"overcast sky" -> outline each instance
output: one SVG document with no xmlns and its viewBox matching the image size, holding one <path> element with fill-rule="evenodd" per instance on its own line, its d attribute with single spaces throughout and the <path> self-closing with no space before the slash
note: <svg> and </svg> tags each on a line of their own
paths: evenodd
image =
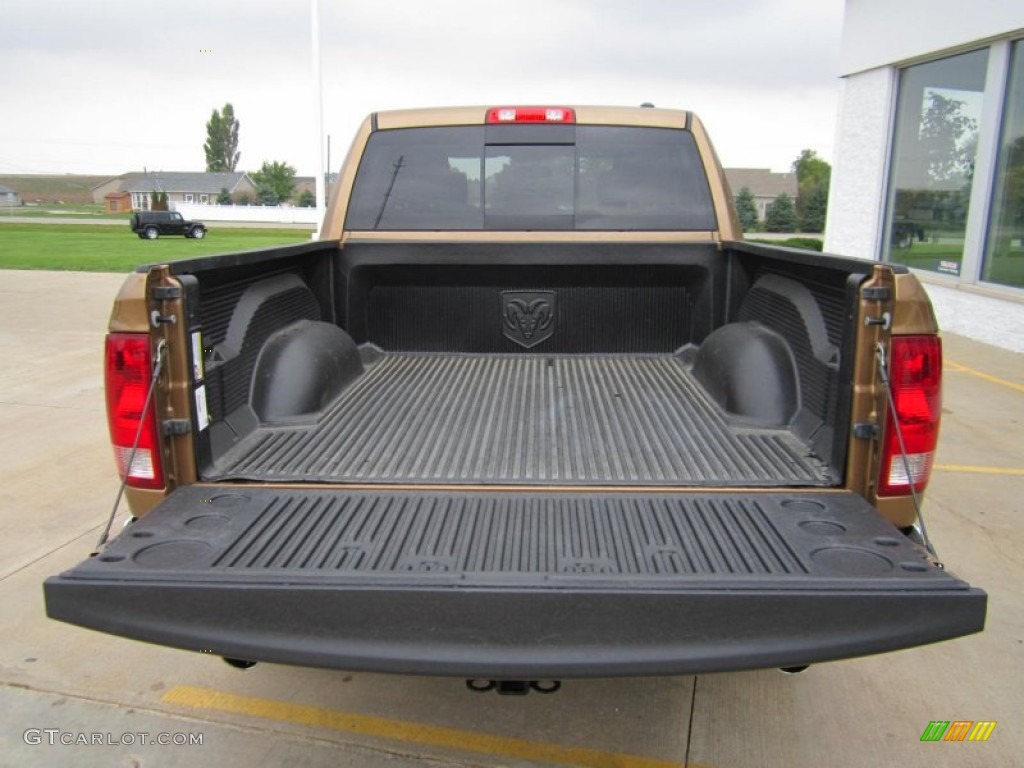
<svg viewBox="0 0 1024 768">
<path fill-rule="evenodd" d="M 787 170 L 802 148 L 809 147 L 831 161 L 839 86 L 838 69 L 843 0 L 429 0 L 320 0 L 325 130 L 331 137 L 331 167 L 336 169 L 360 120 L 373 110 L 434 105 L 575 104 L 637 105 L 648 101 L 664 107 L 692 109 L 704 120 L 725 166 Z M 30 0 L 0 0 L 0 174 L 37 173 L 117 174 L 137 170 L 204 170 L 205 124 L 213 110 L 230 101 L 240 122 L 240 169 L 255 170 L 268 159 L 289 162 L 305 175 L 315 174 L 317 160 L 309 0 Z"/>
</svg>

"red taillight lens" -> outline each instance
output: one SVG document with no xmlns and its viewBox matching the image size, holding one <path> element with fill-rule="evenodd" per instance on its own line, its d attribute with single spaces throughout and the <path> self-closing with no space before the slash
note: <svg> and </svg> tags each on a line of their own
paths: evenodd
<svg viewBox="0 0 1024 768">
<path fill-rule="evenodd" d="M 144 419 L 143 412 L 151 381 L 152 367 L 149 339 L 147 334 L 110 333 L 106 340 L 105 386 L 109 429 L 119 473 L 135 488 L 162 489 L 164 485 L 155 415 L 155 404 L 151 402 Z M 142 428 L 134 460 L 127 466 L 141 421 Z"/>
<path fill-rule="evenodd" d="M 878 496 L 909 495 L 911 483 L 916 491 L 923 491 L 929 479 L 937 443 L 941 412 L 941 388 L 942 366 L 941 340 L 936 336 L 893 336 L 891 343 L 891 355 L 889 373 L 896 413 L 902 433 L 906 454 L 906 462 L 901 453 L 899 439 L 894 424 L 894 415 L 891 411 L 887 416 Z"/>
<path fill-rule="evenodd" d="M 575 113 L 573 109 L 561 107 L 499 107 L 488 110 L 487 123 L 575 123 Z"/>
</svg>

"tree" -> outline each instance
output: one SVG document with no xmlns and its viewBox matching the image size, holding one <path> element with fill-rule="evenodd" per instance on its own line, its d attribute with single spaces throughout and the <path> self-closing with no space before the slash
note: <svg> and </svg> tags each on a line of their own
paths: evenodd
<svg viewBox="0 0 1024 768">
<path fill-rule="evenodd" d="M 787 193 L 780 193 L 768 206 L 766 211 L 765 228 L 767 232 L 792 232 L 796 230 L 798 221 L 793 199 Z"/>
<path fill-rule="evenodd" d="M 815 151 L 805 148 L 791 166 L 797 177 L 798 191 L 796 203 L 796 210 L 800 231 L 807 232 L 823 232 L 828 199 L 831 171 L 830 163 L 818 157 Z"/>
<path fill-rule="evenodd" d="M 150 206 L 152 211 L 165 211 L 169 210 L 169 203 L 167 193 L 154 190 L 151 194 L 151 201 Z"/>
<path fill-rule="evenodd" d="M 280 199 L 272 187 L 265 183 L 257 184 L 256 193 L 256 203 L 260 205 L 271 206 L 275 206 L 280 203 Z"/>
<path fill-rule="evenodd" d="M 252 173 L 251 177 L 257 187 L 257 196 L 262 204 L 276 204 L 290 199 L 294 190 L 296 169 L 286 163 L 274 161 L 276 162 L 264 162 L 259 171 Z M 262 203 L 263 198 L 268 198 L 267 191 L 271 192 L 276 199 L 271 203 Z"/>
<path fill-rule="evenodd" d="M 755 230 L 758 224 L 758 214 L 753 193 L 748 187 L 743 187 L 735 198 L 735 202 L 738 216 L 742 227 L 744 231 L 751 231 Z"/>
<path fill-rule="evenodd" d="M 978 123 L 975 119 L 963 113 L 965 102 L 943 96 L 931 90 L 928 94 L 928 106 L 922 117 L 919 134 L 919 142 L 927 163 L 928 175 L 931 180 L 938 182 L 963 179 L 969 182 L 972 176 L 977 144 Z"/>
<path fill-rule="evenodd" d="M 818 185 L 823 184 L 827 186 L 830 180 L 831 168 L 830 164 L 818 156 L 814 150 L 804 149 L 793 163 L 792 168 L 797 177 L 798 185 Z"/>
<path fill-rule="evenodd" d="M 825 227 L 828 203 L 828 186 L 819 184 L 813 187 L 809 193 L 803 198 L 803 210 L 799 217 L 800 232 L 819 233 L 824 231 Z"/>
<path fill-rule="evenodd" d="M 1002 282 L 1006 277 L 1000 278 L 999 273 L 1006 269 L 1019 259 L 1019 247 L 1013 248 L 1014 241 L 1019 242 L 1020 234 L 1024 229 L 1024 137 L 1020 137 L 1003 148 L 1005 159 L 993 204 L 997 217 L 990 228 L 989 233 L 991 257 L 986 259 L 984 278 L 989 281 Z"/>
<path fill-rule="evenodd" d="M 1003 226 L 1009 227 L 1024 228 L 1024 136 L 1015 140 L 1013 144 L 1006 148 L 1006 157 L 1004 175 L 1004 199 L 1002 207 L 1002 219 L 1007 223 Z"/>
<path fill-rule="evenodd" d="M 222 188 L 217 197 L 216 201 L 217 205 L 232 205 L 232 200 L 229 192 L 226 187 L 222 187 Z"/>
<path fill-rule="evenodd" d="M 219 113 L 215 108 L 206 126 L 207 132 L 207 140 L 204 145 L 207 172 L 224 172 L 235 171 L 241 153 L 237 152 L 239 128 L 239 121 L 235 118 L 232 105 L 228 102 Z"/>
<path fill-rule="evenodd" d="M 304 189 L 299 195 L 297 201 L 298 207 L 311 208 L 316 206 L 316 201 L 314 193 L 308 189 Z"/>
</svg>

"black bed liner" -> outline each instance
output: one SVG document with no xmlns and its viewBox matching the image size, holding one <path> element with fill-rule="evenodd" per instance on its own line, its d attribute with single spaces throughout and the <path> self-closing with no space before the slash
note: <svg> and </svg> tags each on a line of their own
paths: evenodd
<svg viewBox="0 0 1024 768">
<path fill-rule="evenodd" d="M 711 485 L 722 487 L 831 486 L 838 481 L 832 469 L 793 430 L 756 428 L 734 423 L 713 403 L 678 355 L 500 355 L 386 353 L 333 403 L 317 423 L 305 426 L 261 427 L 238 444 L 204 476 L 209 480 L 313 481 L 439 483 L 670 485 Z"/>
<path fill-rule="evenodd" d="M 124 636 L 239 658 L 358 670 L 518 679 L 686 673 L 801 664 L 902 648 L 980 631 L 984 623 L 985 594 L 928 563 L 920 551 L 857 495 L 843 491 L 581 493 L 486 491 L 298 489 L 202 485 L 181 488 L 98 555 L 45 583 L 47 610 L 51 617 Z"/>
</svg>

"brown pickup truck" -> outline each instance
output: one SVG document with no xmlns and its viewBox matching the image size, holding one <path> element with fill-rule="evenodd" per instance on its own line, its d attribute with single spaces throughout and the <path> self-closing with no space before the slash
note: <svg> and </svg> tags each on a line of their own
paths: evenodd
<svg viewBox="0 0 1024 768">
<path fill-rule="evenodd" d="M 45 582 L 46 609 L 53 618 L 123 636 L 241 660 L 506 681 L 669 674 L 800 665 L 910 647 L 980 631 L 987 597 L 940 566 L 921 534 L 917 505 L 928 481 L 940 419 L 941 346 L 929 300 L 914 276 L 898 266 L 743 242 L 723 173 L 699 120 L 690 112 L 639 108 L 496 107 L 381 112 L 370 116 L 358 131 L 331 198 L 320 241 L 143 267 L 128 278 L 115 302 L 106 345 L 106 382 L 111 439 L 134 518 L 116 538 L 83 563 Z"/>
</svg>

